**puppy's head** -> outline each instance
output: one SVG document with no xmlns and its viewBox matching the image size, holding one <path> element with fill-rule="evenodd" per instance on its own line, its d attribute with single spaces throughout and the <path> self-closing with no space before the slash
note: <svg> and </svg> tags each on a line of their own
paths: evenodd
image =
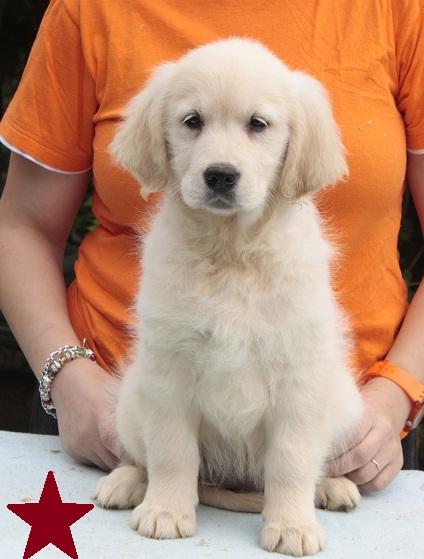
<svg viewBox="0 0 424 559">
<path fill-rule="evenodd" d="M 242 39 L 228 39 L 195 49 L 175 63 L 169 63 L 159 67 L 139 95 L 130 102 L 123 122 L 111 146 L 111 153 L 118 162 L 135 176 L 142 186 L 142 195 L 169 187 L 177 191 L 180 197 L 189 207 L 226 215 L 242 212 L 260 215 L 274 190 L 287 199 L 293 200 L 322 186 L 334 183 L 348 173 L 344 150 L 325 91 L 318 82 L 306 74 L 291 71 L 275 56 L 259 43 Z"/>
</svg>

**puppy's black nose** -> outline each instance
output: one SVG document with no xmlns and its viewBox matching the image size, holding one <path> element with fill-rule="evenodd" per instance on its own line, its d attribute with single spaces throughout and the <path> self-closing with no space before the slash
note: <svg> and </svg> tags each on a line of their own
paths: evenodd
<svg viewBox="0 0 424 559">
<path fill-rule="evenodd" d="M 232 165 L 224 163 L 219 163 L 208 166 L 204 173 L 204 180 L 209 189 L 217 193 L 222 194 L 229 192 L 235 187 L 240 176 L 240 172 Z"/>
</svg>

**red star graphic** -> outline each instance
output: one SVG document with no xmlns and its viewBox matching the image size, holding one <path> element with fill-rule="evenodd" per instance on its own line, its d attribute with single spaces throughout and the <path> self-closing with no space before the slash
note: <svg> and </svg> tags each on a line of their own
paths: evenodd
<svg viewBox="0 0 424 559">
<path fill-rule="evenodd" d="M 27 559 L 31 557 L 50 543 L 54 545 L 73 559 L 78 559 L 77 553 L 71 533 L 70 526 L 92 509 L 95 505 L 89 504 L 63 503 L 57 485 L 53 472 L 49 470 L 40 499 L 38 503 L 12 504 L 7 505 L 8 509 L 25 521 L 31 528 L 23 559 Z"/>
</svg>

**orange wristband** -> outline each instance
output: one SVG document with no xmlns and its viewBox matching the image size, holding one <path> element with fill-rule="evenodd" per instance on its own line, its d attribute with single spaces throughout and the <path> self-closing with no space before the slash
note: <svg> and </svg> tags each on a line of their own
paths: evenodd
<svg viewBox="0 0 424 559">
<path fill-rule="evenodd" d="M 404 427 L 400 435 L 402 440 L 412 430 L 417 427 L 424 415 L 424 384 L 420 383 L 416 378 L 404 369 L 386 360 L 377 362 L 369 368 L 365 376 L 366 383 L 371 378 L 380 376 L 389 379 L 398 385 L 408 396 L 412 403 L 412 408 Z"/>
</svg>

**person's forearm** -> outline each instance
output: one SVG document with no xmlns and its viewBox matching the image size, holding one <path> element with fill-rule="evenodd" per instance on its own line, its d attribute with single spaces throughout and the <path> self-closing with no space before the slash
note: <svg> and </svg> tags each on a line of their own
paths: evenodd
<svg viewBox="0 0 424 559">
<path fill-rule="evenodd" d="M 424 323 L 424 282 L 422 281 L 410 305 L 399 332 L 393 344 L 386 357 L 391 362 L 403 368 L 409 372 L 420 381 L 424 383 L 424 345 L 423 341 Z M 404 427 L 412 406 L 410 399 L 402 389 L 392 381 L 385 378 L 380 377 L 369 380 L 369 388 L 375 389 L 380 395 L 384 395 L 390 403 L 393 419 L 397 428 L 400 430 Z"/>
<path fill-rule="evenodd" d="M 9 224 L 0 226 L 0 306 L 34 373 L 38 378 L 48 354 L 66 344 L 78 344 L 78 339 L 69 321 L 62 267 L 62 249 L 35 228 L 22 225 L 14 227 Z"/>
<path fill-rule="evenodd" d="M 387 356 L 387 359 L 409 371 L 411 374 L 424 383 L 424 281 L 422 281 L 412 301 L 396 339 Z"/>
</svg>

